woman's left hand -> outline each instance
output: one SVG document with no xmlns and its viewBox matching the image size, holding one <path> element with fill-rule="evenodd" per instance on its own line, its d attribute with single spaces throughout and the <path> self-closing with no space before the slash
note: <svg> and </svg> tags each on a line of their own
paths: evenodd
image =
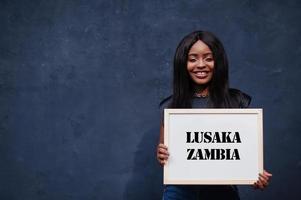
<svg viewBox="0 0 301 200">
<path fill-rule="evenodd" d="M 261 172 L 259 175 L 259 176 L 258 180 L 254 183 L 253 187 L 256 189 L 263 189 L 267 187 L 269 183 L 270 179 L 272 176 L 273 175 L 265 170 L 264 170 L 262 174 Z"/>
</svg>

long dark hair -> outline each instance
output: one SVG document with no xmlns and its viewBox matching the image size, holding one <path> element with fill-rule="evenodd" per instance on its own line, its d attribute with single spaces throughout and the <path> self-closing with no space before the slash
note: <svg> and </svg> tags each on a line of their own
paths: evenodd
<svg viewBox="0 0 301 200">
<path fill-rule="evenodd" d="M 173 91 L 172 100 L 170 106 L 172 108 L 191 108 L 191 102 L 194 92 L 194 84 L 191 79 L 187 70 L 187 63 L 188 55 L 189 51 L 193 44 L 200 40 L 206 44 L 209 47 L 213 54 L 214 63 L 214 67 L 213 76 L 209 84 L 209 107 L 222 108 L 227 108 L 231 107 L 230 102 L 229 92 L 228 73 L 228 62 L 227 58 L 226 53 L 222 44 L 218 38 L 211 33 L 207 31 L 195 31 L 184 37 L 177 47 L 174 58 L 173 85 Z"/>
</svg>

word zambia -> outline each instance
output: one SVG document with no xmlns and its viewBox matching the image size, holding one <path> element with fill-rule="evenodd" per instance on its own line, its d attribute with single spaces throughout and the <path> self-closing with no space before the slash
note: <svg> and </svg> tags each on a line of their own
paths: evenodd
<svg viewBox="0 0 301 200">
<path fill-rule="evenodd" d="M 186 143 L 241 143 L 239 132 L 186 132 Z M 239 152 L 238 149 L 187 149 L 187 160 L 240 160 Z"/>
</svg>

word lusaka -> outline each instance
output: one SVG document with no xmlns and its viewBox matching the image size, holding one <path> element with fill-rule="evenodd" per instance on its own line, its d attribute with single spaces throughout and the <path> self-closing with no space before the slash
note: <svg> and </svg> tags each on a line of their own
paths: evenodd
<svg viewBox="0 0 301 200">
<path fill-rule="evenodd" d="M 229 132 L 190 132 L 186 132 L 187 139 L 186 142 L 189 143 L 231 143 L 241 143 L 239 132 L 233 132 L 235 133 Z"/>
<path fill-rule="evenodd" d="M 186 132 L 187 139 L 186 142 L 189 143 L 241 143 L 239 132 L 212 132 Z M 239 152 L 238 149 L 187 149 L 187 160 L 240 160 Z"/>
</svg>

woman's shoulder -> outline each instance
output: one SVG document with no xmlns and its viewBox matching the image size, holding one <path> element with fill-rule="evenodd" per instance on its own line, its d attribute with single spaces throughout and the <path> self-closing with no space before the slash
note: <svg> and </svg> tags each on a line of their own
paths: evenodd
<svg viewBox="0 0 301 200">
<path fill-rule="evenodd" d="M 172 100 L 172 95 L 169 96 L 165 98 L 160 102 L 159 107 L 159 108 L 163 109 L 161 108 L 165 109 L 163 108 L 168 108 L 169 107 Z"/>
<path fill-rule="evenodd" d="M 229 94 L 232 102 L 233 101 L 236 102 L 240 108 L 245 108 L 249 107 L 249 106 L 251 102 L 252 97 L 249 95 L 245 93 L 240 90 L 234 88 L 230 88 L 229 90 Z"/>
</svg>

